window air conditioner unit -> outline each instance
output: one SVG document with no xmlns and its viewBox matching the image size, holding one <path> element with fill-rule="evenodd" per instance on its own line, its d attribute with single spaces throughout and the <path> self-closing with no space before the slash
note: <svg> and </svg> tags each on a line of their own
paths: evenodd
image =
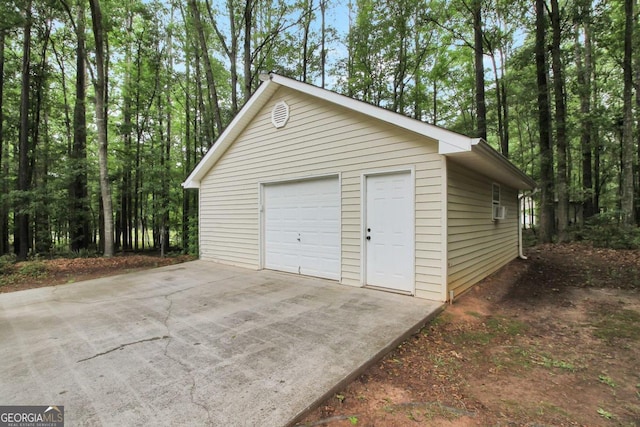
<svg viewBox="0 0 640 427">
<path fill-rule="evenodd" d="M 507 210 L 508 209 L 504 206 L 494 205 L 493 208 L 493 219 L 496 220 L 502 220 L 506 218 Z"/>
</svg>

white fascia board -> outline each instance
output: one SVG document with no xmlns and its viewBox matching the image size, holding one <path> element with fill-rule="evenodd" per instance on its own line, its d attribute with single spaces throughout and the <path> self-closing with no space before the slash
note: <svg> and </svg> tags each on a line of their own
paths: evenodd
<svg viewBox="0 0 640 427">
<path fill-rule="evenodd" d="M 269 97 L 268 94 L 263 96 L 269 87 L 274 84 L 270 81 L 264 81 L 258 88 L 254 94 L 247 102 L 215 142 L 211 149 L 205 155 L 187 178 L 182 184 L 182 188 L 200 188 L 200 181 L 235 139 L 244 128 L 242 122 L 249 118 L 252 118 L 264 104 Z"/>
<path fill-rule="evenodd" d="M 525 190 L 533 190 L 536 186 L 536 182 L 519 169 L 505 157 L 493 148 L 481 138 L 470 139 L 471 143 L 470 151 L 452 151 L 445 153 L 440 153 L 464 165 L 464 166 L 518 189 Z"/>
<path fill-rule="evenodd" d="M 478 152 L 490 158 L 497 167 L 501 167 L 510 174 L 521 181 L 523 185 L 529 188 L 521 188 L 519 189 L 531 190 L 535 189 L 537 185 L 535 181 L 518 168 L 499 152 L 494 149 L 485 141 L 479 138 L 474 140 L 472 147 L 472 152 Z"/>
<path fill-rule="evenodd" d="M 434 140 L 438 141 L 440 147 L 444 149 L 448 152 L 454 152 L 469 151 L 471 148 L 471 139 L 463 135 L 390 111 L 325 89 L 275 74 L 271 74 L 271 81 L 313 97 L 319 98 L 346 108 L 366 115 L 424 136 Z"/>
<path fill-rule="evenodd" d="M 472 144 L 470 139 L 466 137 L 467 141 L 461 141 L 465 144 L 459 144 L 451 143 L 447 141 L 443 140 L 438 140 L 438 154 L 445 155 L 455 153 L 467 152 L 471 151 Z"/>
</svg>

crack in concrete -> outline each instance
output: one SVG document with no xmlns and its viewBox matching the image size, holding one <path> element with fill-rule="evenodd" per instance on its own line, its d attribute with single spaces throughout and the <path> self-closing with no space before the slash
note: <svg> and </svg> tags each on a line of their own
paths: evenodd
<svg viewBox="0 0 640 427">
<path fill-rule="evenodd" d="M 178 364 L 185 370 L 191 379 L 190 396 L 191 403 L 203 409 L 207 414 L 207 425 L 212 426 L 214 425 L 209 408 L 195 399 L 195 392 L 197 387 L 195 378 L 192 374 L 192 369 L 186 364 L 180 360 L 168 354 L 168 348 L 172 340 L 171 331 L 168 323 L 171 316 L 173 306 L 173 302 L 170 297 L 182 291 L 177 291 L 164 295 L 165 300 L 167 300 L 169 304 L 165 318 L 163 322 L 168 334 L 167 337 L 168 339 L 164 351 L 164 356 Z"/>
<path fill-rule="evenodd" d="M 78 363 L 90 360 L 110 353 L 124 348 L 129 346 L 145 342 L 149 342 L 158 340 L 169 339 L 170 337 L 166 335 L 162 336 L 158 336 L 123 344 L 117 347 L 111 349 L 104 352 L 99 353 L 87 358 L 80 359 L 75 363 Z"/>
</svg>

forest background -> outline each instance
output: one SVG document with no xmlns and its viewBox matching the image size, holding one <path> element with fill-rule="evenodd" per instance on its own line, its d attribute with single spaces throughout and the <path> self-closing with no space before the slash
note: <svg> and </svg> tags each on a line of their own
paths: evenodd
<svg viewBox="0 0 640 427">
<path fill-rule="evenodd" d="M 203 0 L 0 0 L 0 254 L 25 259 L 32 255 L 85 254 L 154 249 L 197 253 L 197 193 L 179 186 L 256 89 L 262 71 L 274 71 L 433 124 L 471 136 L 482 137 L 540 184 L 535 196 L 536 237 L 540 243 L 585 238 L 616 247 L 640 247 L 640 186 L 638 170 L 640 155 L 640 37 L 637 2 L 630 0 L 595 1 L 583 0 L 392 0 Z"/>
</svg>

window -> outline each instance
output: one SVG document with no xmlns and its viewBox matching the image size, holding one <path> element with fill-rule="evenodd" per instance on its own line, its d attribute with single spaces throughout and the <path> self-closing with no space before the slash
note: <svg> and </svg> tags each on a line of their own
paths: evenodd
<svg viewBox="0 0 640 427">
<path fill-rule="evenodd" d="M 492 200 L 494 205 L 500 205 L 500 185 L 496 183 L 492 183 Z"/>
<path fill-rule="evenodd" d="M 501 189 L 499 184 L 493 182 L 492 187 L 492 219 L 497 220 L 504 219 L 506 215 L 506 207 L 501 206 Z"/>
</svg>

